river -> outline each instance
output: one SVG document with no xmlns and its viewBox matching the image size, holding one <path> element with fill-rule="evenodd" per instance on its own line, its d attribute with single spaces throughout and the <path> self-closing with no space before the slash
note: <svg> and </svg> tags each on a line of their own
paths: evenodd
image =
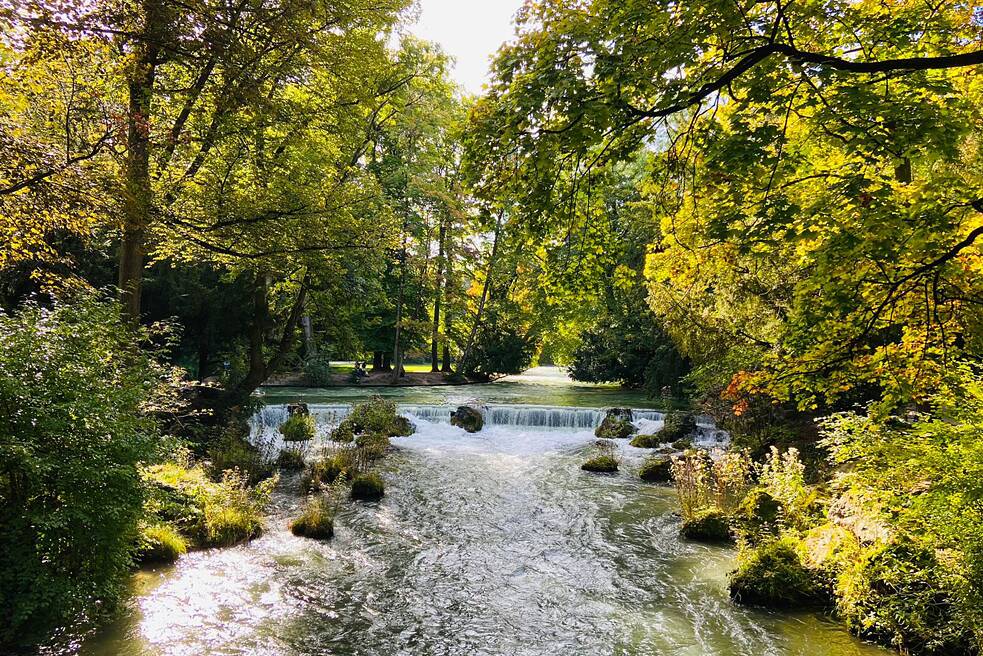
<svg viewBox="0 0 983 656">
<path fill-rule="evenodd" d="M 398 400 L 418 425 L 416 435 L 394 440 L 395 450 L 382 464 L 388 495 L 378 504 L 346 504 L 336 520 L 336 538 L 324 544 L 290 535 L 285 525 L 301 504 L 298 479 L 285 477 L 275 495 L 265 535 L 235 548 L 189 553 L 173 565 L 137 573 L 127 613 L 82 643 L 77 653 L 89 655 L 411 655 L 495 655 L 586 654 L 712 656 L 818 655 L 847 656 L 890 653 L 857 641 L 830 619 L 814 613 L 778 613 L 735 606 L 726 593 L 726 572 L 732 567 L 733 549 L 681 541 L 672 489 L 641 483 L 633 474 L 645 453 L 621 443 L 622 472 L 612 476 L 587 474 L 578 468 L 593 443 L 591 408 L 613 405 L 650 406 L 643 397 L 611 388 L 574 385 L 552 370 L 538 370 L 527 376 L 478 387 L 376 389 Z M 468 398 L 481 398 L 497 410 L 497 420 L 473 436 L 447 424 L 443 408 Z M 267 402 L 306 399 L 327 425 L 341 403 L 365 396 L 370 390 L 326 390 L 317 393 L 267 389 Z M 255 419 L 257 432 L 270 434 L 281 409 L 272 404 Z"/>
</svg>

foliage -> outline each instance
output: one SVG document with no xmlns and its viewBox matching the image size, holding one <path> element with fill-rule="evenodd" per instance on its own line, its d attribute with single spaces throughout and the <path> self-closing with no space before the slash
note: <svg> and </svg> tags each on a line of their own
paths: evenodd
<svg viewBox="0 0 983 656">
<path fill-rule="evenodd" d="M 111 607 L 130 566 L 143 499 L 137 464 L 154 456 L 157 427 L 152 413 L 172 409 L 171 371 L 159 364 L 151 350 L 137 347 L 152 337 L 150 330 L 137 330 L 122 322 L 117 306 L 93 294 L 82 294 L 72 300 L 58 300 L 48 309 L 28 302 L 14 315 L 0 315 L 0 504 L 0 610 L 6 619 L 0 634 L 0 643 L 30 639 L 97 600 Z"/>
<path fill-rule="evenodd" d="M 136 558 L 138 562 L 145 563 L 173 562 L 186 553 L 187 549 L 187 542 L 180 532 L 172 526 L 164 523 L 154 523 L 141 526 L 137 545 Z"/>
<path fill-rule="evenodd" d="M 332 440 L 342 442 L 349 442 L 356 436 L 366 434 L 374 434 L 386 437 L 406 436 L 412 433 L 412 425 L 406 420 L 398 415 L 395 402 L 386 400 L 381 397 L 374 397 L 366 401 L 356 404 L 331 435 Z"/>
<path fill-rule="evenodd" d="M 698 450 L 690 450 L 672 458 L 672 475 L 684 521 L 694 520 L 706 510 L 713 510 L 727 516 L 732 515 L 740 506 L 750 487 L 752 464 L 747 454 L 743 452 L 722 451 L 718 449 L 710 453 Z"/>
<path fill-rule="evenodd" d="M 271 445 L 263 443 L 254 444 L 247 437 L 248 427 L 234 421 L 228 424 L 208 448 L 210 471 L 213 477 L 221 477 L 224 471 L 234 469 L 245 474 L 251 484 L 256 484 L 274 474 L 274 453 Z"/>
<path fill-rule="evenodd" d="M 306 464 L 306 449 L 302 449 L 286 447 L 280 451 L 277 457 L 276 464 L 278 468 L 290 470 L 301 470 L 305 468 Z"/>
<path fill-rule="evenodd" d="M 797 540 L 786 538 L 770 539 L 755 549 L 740 551 L 736 570 L 731 574 L 729 586 L 731 596 L 740 603 L 781 608 L 795 607 L 824 602 L 823 590 L 818 586 L 812 574 L 802 561 L 799 551 L 800 546 Z"/>
<path fill-rule="evenodd" d="M 355 475 L 351 482 L 351 498 L 355 500 L 366 501 L 379 501 L 384 495 L 384 483 L 382 478 L 377 473 L 371 472 Z"/>
<path fill-rule="evenodd" d="M 330 363 L 330 359 L 326 354 L 318 353 L 305 359 L 303 363 L 303 370 L 307 375 L 312 385 L 318 387 L 323 387 L 332 383 L 332 375 Z"/>
<path fill-rule="evenodd" d="M 288 419 L 281 424 L 278 430 L 282 434 L 284 442 L 303 442 L 312 440 L 315 435 L 315 424 L 314 417 L 309 414 L 301 413 L 289 415 Z"/>
<path fill-rule="evenodd" d="M 629 442 L 630 446 L 638 448 L 656 448 L 662 446 L 667 442 L 662 439 L 661 432 L 654 434 L 641 434 L 637 435 Z"/>
<path fill-rule="evenodd" d="M 148 489 L 148 499 L 144 512 L 148 521 L 166 522 L 187 537 L 194 546 L 228 546 L 255 537 L 261 532 L 265 509 L 278 479 L 275 475 L 253 487 L 249 487 L 247 477 L 236 469 L 225 470 L 219 482 L 212 481 L 202 464 L 193 464 L 189 458 L 179 456 L 163 463 L 142 468 L 141 475 Z"/>
<path fill-rule="evenodd" d="M 321 540 L 330 539 L 334 534 L 334 508 L 322 493 L 306 498 L 302 513 L 296 518 L 290 522 L 289 529 L 295 535 Z"/>
</svg>

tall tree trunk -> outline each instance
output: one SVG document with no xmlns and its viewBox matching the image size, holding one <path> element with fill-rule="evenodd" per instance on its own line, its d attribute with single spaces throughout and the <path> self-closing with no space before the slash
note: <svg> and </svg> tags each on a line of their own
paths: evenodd
<svg viewBox="0 0 983 656">
<path fill-rule="evenodd" d="M 393 356 L 394 369 L 393 376 L 393 381 L 396 381 L 404 375 L 403 366 L 402 349 L 400 344 L 404 297 L 406 271 L 407 239 L 407 227 L 404 223 L 403 230 L 400 269 L 400 277 L 398 291 Z"/>
<path fill-rule="evenodd" d="M 159 54 L 162 9 L 156 0 L 143 0 L 144 22 L 141 39 L 137 40 L 128 85 L 127 154 L 124 172 L 125 191 L 118 285 L 120 290 L 123 316 L 137 323 L 140 316 L 144 250 L 147 229 L 151 219 L 152 195 L 150 179 L 150 142 L 152 101 Z"/>
<path fill-rule="evenodd" d="M 440 322 L 445 252 L 446 222 L 441 222 L 438 238 L 438 253 L 435 276 L 435 294 L 431 342 L 431 372 L 439 372 L 440 364 L 438 360 Z"/>
<path fill-rule="evenodd" d="M 381 371 L 383 368 L 383 355 L 384 355 L 382 351 L 373 351 L 373 357 L 372 372 L 375 373 Z"/>
<path fill-rule="evenodd" d="M 470 374 L 472 352 L 481 321 L 489 290 L 498 253 L 501 228 L 504 210 L 497 217 L 492 249 L 475 319 L 467 342 L 458 365 L 458 373 L 466 375 Z"/>
</svg>

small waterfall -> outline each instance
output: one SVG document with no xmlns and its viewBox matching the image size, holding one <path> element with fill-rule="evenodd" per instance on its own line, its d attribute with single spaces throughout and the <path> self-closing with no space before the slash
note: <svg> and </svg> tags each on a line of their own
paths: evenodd
<svg viewBox="0 0 983 656">
<path fill-rule="evenodd" d="M 490 404 L 481 408 L 485 418 L 486 425 L 551 429 L 589 430 L 597 427 L 606 415 L 606 409 L 602 408 Z M 402 404 L 397 407 L 401 413 L 415 420 L 433 423 L 448 423 L 455 406 L 448 405 Z M 251 423 L 254 435 L 275 433 L 277 428 L 288 418 L 287 405 L 268 405 L 263 407 L 253 416 Z M 351 409 L 348 404 L 308 404 L 309 411 L 314 417 L 319 428 L 325 432 L 338 423 Z M 663 412 L 651 409 L 632 410 L 634 421 L 660 421 L 665 417 Z M 701 417 L 701 425 L 705 423 Z"/>
</svg>

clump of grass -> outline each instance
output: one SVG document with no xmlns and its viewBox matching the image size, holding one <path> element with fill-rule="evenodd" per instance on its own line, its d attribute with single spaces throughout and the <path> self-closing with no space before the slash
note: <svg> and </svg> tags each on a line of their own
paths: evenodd
<svg viewBox="0 0 983 656">
<path fill-rule="evenodd" d="M 300 515 L 290 523 L 290 530 L 294 535 L 322 540 L 330 539 L 334 534 L 333 524 L 335 513 L 334 506 L 321 494 L 308 498 Z"/>
<path fill-rule="evenodd" d="M 289 442 L 303 442 L 312 440 L 315 435 L 315 423 L 314 418 L 309 414 L 297 413 L 292 415 L 279 427 L 279 431 L 283 436 L 284 441 Z"/>
<path fill-rule="evenodd" d="M 264 511 L 277 481 L 276 477 L 270 478 L 253 488 L 249 487 L 246 476 L 236 470 L 227 470 L 219 484 L 209 490 L 204 502 L 204 533 L 205 543 L 209 546 L 229 546 L 256 537 L 262 532 Z"/>
<path fill-rule="evenodd" d="M 306 449 L 284 448 L 280 452 L 277 458 L 277 467 L 281 469 L 294 470 L 304 469 L 306 465 Z"/>
<path fill-rule="evenodd" d="M 136 558 L 139 563 L 172 563 L 187 552 L 187 543 L 185 539 L 175 527 L 165 523 L 141 524 Z"/>
<path fill-rule="evenodd" d="M 826 601 L 826 596 L 813 575 L 805 565 L 797 548 L 798 544 L 795 539 L 779 538 L 765 543 L 754 549 L 745 549 L 740 552 L 736 571 L 731 574 L 729 587 L 731 596 L 743 603 L 776 607 L 800 606 Z"/>
<path fill-rule="evenodd" d="M 379 501 L 384 495 L 384 483 L 381 477 L 377 473 L 371 472 L 356 475 L 356 477 L 352 479 L 351 498 L 355 500 L 368 501 Z"/>
</svg>

